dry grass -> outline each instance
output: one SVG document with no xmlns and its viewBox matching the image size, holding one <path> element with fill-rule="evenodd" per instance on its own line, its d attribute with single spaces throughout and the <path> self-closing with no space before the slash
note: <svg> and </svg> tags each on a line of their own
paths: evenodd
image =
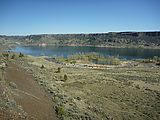
<svg viewBox="0 0 160 120">
<path fill-rule="evenodd" d="M 69 66 L 62 65 L 47 61 L 44 57 L 39 57 L 27 56 L 22 65 L 26 67 L 28 71 L 32 70 L 32 73 L 36 76 L 37 80 L 41 85 L 45 86 L 51 91 L 51 96 L 57 100 L 57 105 L 61 106 L 66 109 L 66 113 L 65 118 L 67 119 L 75 117 L 75 115 L 79 116 L 86 115 L 95 120 L 100 119 L 107 119 L 128 120 L 158 120 L 160 116 L 159 115 L 160 105 L 159 101 L 160 97 L 159 98 L 160 92 L 160 72 L 159 68 L 148 68 L 146 69 L 141 66 L 141 70 L 136 66 L 132 68 L 124 68 L 112 69 L 95 69 L 81 68 Z M 62 82 L 62 80 L 65 74 L 67 74 L 67 80 Z M 61 67 L 61 73 L 56 73 L 58 67 Z M 46 67 L 43 69 L 39 69 L 42 64 Z"/>
</svg>

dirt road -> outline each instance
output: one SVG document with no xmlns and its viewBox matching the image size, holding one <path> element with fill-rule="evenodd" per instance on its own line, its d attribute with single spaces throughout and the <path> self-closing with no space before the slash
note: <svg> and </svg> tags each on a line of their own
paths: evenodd
<svg viewBox="0 0 160 120">
<path fill-rule="evenodd" d="M 21 69 L 17 66 L 11 63 L 8 63 L 8 66 L 6 70 L 5 71 L 5 77 L 7 82 L 13 82 L 17 85 L 17 89 L 15 90 L 17 94 L 18 95 L 14 95 L 14 98 L 19 105 L 21 105 L 25 112 L 29 114 L 28 115 L 33 117 L 34 118 L 38 120 L 57 120 L 53 106 L 54 106 L 50 99 L 48 97 L 43 88 L 37 84 L 33 77 L 29 74 L 23 70 Z"/>
</svg>

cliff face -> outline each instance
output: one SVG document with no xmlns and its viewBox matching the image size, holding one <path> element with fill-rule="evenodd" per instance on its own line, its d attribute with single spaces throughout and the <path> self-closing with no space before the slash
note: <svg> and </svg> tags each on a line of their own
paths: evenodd
<svg viewBox="0 0 160 120">
<path fill-rule="evenodd" d="M 135 36 L 137 37 L 140 36 L 138 37 L 143 36 L 152 36 L 152 37 L 156 36 L 160 36 L 160 32 L 121 32 L 117 34 L 122 35 L 134 36 L 135 38 Z"/>
<path fill-rule="evenodd" d="M 38 35 L 20 36 L 0 36 L 0 44 L 13 44 L 32 45 L 44 44 L 61 45 L 76 45 L 74 46 L 83 45 L 102 46 L 124 46 L 135 46 L 139 47 L 146 46 L 160 46 L 160 32 L 112 32 L 108 33 L 103 33 L 85 34 L 46 34 Z"/>
</svg>

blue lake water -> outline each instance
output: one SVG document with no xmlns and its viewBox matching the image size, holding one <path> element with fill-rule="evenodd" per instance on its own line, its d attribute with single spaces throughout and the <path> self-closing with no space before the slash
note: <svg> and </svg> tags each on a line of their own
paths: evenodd
<svg viewBox="0 0 160 120">
<path fill-rule="evenodd" d="M 43 54 L 47 56 L 52 56 L 54 55 L 59 56 L 63 56 L 63 58 L 65 58 L 69 55 L 79 54 L 80 53 L 84 53 L 84 54 L 92 52 L 96 52 L 105 57 L 108 56 L 116 56 L 118 55 L 120 59 L 129 59 L 127 60 L 136 59 L 153 58 L 153 56 L 159 56 L 160 58 L 160 49 L 153 49 L 135 48 L 115 48 L 97 47 L 83 46 L 79 47 L 67 46 L 48 46 L 44 47 L 38 46 L 16 46 L 16 49 L 9 50 L 7 51 L 19 52 L 35 56 L 41 56 Z"/>
</svg>

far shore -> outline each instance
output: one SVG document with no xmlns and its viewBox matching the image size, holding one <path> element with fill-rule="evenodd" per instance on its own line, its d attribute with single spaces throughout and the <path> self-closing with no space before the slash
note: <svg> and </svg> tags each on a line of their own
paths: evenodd
<svg viewBox="0 0 160 120">
<path fill-rule="evenodd" d="M 61 47 L 67 46 L 72 47 L 93 47 L 108 48 L 135 48 L 150 49 L 160 49 L 160 46 L 136 46 L 132 45 L 128 46 L 115 46 L 101 45 L 63 45 L 49 44 L 42 45 L 38 44 L 24 44 L 26 45 L 21 44 L 19 45 L 12 45 L 5 48 L 10 50 L 13 49 L 17 48 L 15 47 L 18 46 L 27 46 L 25 47 L 30 46 L 36 46 L 45 47 L 50 46 L 54 46 L 58 47 L 56 46 Z"/>
</svg>

